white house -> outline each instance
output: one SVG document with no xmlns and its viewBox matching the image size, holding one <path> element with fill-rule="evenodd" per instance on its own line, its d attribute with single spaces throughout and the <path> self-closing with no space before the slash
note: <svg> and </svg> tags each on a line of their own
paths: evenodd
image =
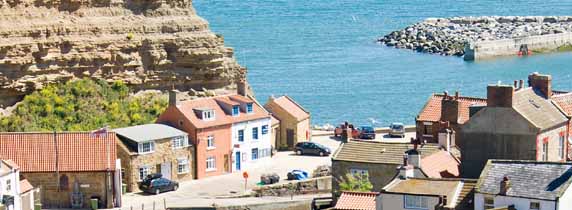
<svg viewBox="0 0 572 210">
<path fill-rule="evenodd" d="M 475 201 L 474 210 L 480 210 L 507 207 L 512 205 L 515 209 L 522 210 L 563 210 L 572 209 L 572 191 L 570 187 L 572 172 L 572 163 L 558 162 L 546 162 L 513 160 L 489 160 L 480 176 L 475 192 Z"/>
<path fill-rule="evenodd" d="M 4 205 L 7 210 L 32 210 L 34 206 L 34 195 L 32 191 L 33 189 L 29 182 L 26 180 L 20 180 L 20 172 L 19 168 L 13 161 L 7 160 L 0 160 L 0 206 Z"/>
<path fill-rule="evenodd" d="M 256 163 L 262 162 L 270 159 L 272 147 L 271 142 L 272 131 L 271 126 L 271 117 L 265 118 L 232 123 L 232 150 L 233 158 L 235 161 L 232 167 L 232 171 L 241 171 L 252 167 Z"/>
</svg>

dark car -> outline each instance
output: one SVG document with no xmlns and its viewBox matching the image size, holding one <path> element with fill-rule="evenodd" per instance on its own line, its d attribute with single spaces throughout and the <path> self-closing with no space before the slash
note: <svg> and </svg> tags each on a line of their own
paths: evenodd
<svg viewBox="0 0 572 210">
<path fill-rule="evenodd" d="M 362 139 L 375 139 L 375 131 L 373 127 L 371 126 L 361 126 L 359 129 L 359 138 Z"/>
<path fill-rule="evenodd" d="M 171 191 L 175 191 L 179 188 L 179 183 L 165 178 L 164 177 L 163 179 L 161 174 L 150 174 L 140 183 L 139 187 L 142 191 L 153 194 L 159 194 L 163 192 Z"/>
<path fill-rule="evenodd" d="M 300 142 L 296 144 L 295 149 L 296 154 L 301 155 L 313 155 L 326 156 L 330 154 L 331 154 L 331 150 L 328 148 L 320 144 L 312 142 Z"/>
</svg>

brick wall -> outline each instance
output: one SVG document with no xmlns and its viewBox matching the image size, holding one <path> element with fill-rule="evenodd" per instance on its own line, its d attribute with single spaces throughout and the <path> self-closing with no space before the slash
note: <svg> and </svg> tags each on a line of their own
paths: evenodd
<svg viewBox="0 0 572 210">
<path fill-rule="evenodd" d="M 83 195 L 83 208 L 88 208 L 90 198 L 95 197 L 100 198 L 100 207 L 104 207 L 111 208 L 113 197 L 113 175 L 111 172 L 110 175 L 108 189 L 106 186 L 106 172 L 59 172 L 60 177 L 64 175 L 68 177 L 68 184 L 63 189 L 58 187 L 58 178 L 55 172 L 40 173 L 21 173 L 33 186 L 41 188 L 41 198 L 42 208 L 71 208 L 71 196 L 76 180 L 80 185 L 80 191 Z M 108 190 L 106 198 L 106 187 Z"/>
</svg>

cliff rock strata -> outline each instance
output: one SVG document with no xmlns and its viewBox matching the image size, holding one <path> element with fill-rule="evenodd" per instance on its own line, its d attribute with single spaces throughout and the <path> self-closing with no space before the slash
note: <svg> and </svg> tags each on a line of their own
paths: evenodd
<svg viewBox="0 0 572 210">
<path fill-rule="evenodd" d="M 192 88 L 197 90 L 233 87 L 237 81 L 245 78 L 246 70 L 235 61 L 232 49 L 224 46 L 223 38 L 211 32 L 206 21 L 197 15 L 190 0 L 0 0 L 0 97 L 0 104 L 4 106 L 11 105 L 18 101 L 26 94 L 42 87 L 49 83 L 58 82 L 81 77 L 91 77 L 114 81 L 121 80 L 138 90 L 152 89 L 165 90 L 174 86 L 181 90 L 188 90 Z"/>
</svg>

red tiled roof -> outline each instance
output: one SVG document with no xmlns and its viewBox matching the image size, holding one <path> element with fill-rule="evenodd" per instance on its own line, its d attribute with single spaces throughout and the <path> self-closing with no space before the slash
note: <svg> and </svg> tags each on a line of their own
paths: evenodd
<svg viewBox="0 0 572 210">
<path fill-rule="evenodd" d="M 417 118 L 417 120 L 421 121 L 425 121 L 436 122 L 440 121 L 441 115 L 441 109 L 442 101 L 445 95 L 437 94 L 433 94 L 428 101 L 425 106 L 421 111 Z M 460 113 L 460 123 L 466 122 L 469 118 L 469 107 L 472 105 L 486 105 L 486 99 L 482 98 L 470 97 L 460 96 L 458 100 L 460 101 L 460 105 L 461 107 L 459 111 Z"/>
<path fill-rule="evenodd" d="M 34 188 L 31 184 L 27 179 L 23 179 L 25 180 L 20 180 L 20 193 L 22 194 L 27 192 L 33 189 Z"/>
<path fill-rule="evenodd" d="M 572 93 L 565 93 L 567 94 L 562 94 L 554 95 L 550 98 L 569 116 L 572 116 Z"/>
<path fill-rule="evenodd" d="M 238 95 L 226 96 L 220 96 L 184 101 L 180 103 L 177 107 L 190 122 L 197 128 L 203 128 L 247 121 L 265 118 L 269 118 L 271 116 L 268 112 L 252 99 Z M 253 113 L 248 114 L 241 110 L 239 116 L 233 116 L 229 113 L 226 113 L 223 109 L 217 102 L 217 100 L 232 103 L 236 102 L 249 103 L 253 103 Z M 215 120 L 205 121 L 196 116 L 194 109 L 201 109 L 203 108 L 212 109 L 215 113 Z"/>
<path fill-rule="evenodd" d="M 376 208 L 375 197 L 380 194 L 377 192 L 342 192 L 334 208 L 336 210 L 375 210 Z"/>
<path fill-rule="evenodd" d="M 422 158 L 421 163 L 421 168 L 426 175 L 431 178 L 450 178 L 459 177 L 460 174 L 459 171 L 460 162 L 448 152 L 442 150 L 432 154 L 428 156 Z"/>
<path fill-rule="evenodd" d="M 90 132 L 69 132 L 57 133 L 54 140 L 54 133 L 48 132 L 32 132 L 28 133 L 0 133 L 0 159 L 11 159 L 19 165 L 22 172 L 48 172 L 55 171 L 57 166 L 59 171 L 73 172 L 84 171 L 96 171 L 115 170 L 115 162 L 117 158 L 116 147 L 116 135 L 111 132 L 106 135 L 98 137 L 92 136 Z"/>
<path fill-rule="evenodd" d="M 293 99 L 288 96 L 282 96 L 277 98 L 276 99 L 275 97 L 274 102 L 287 112 L 298 120 L 303 120 L 309 117 L 310 117 L 310 113 L 304 109 L 301 105 L 297 104 Z"/>
</svg>

